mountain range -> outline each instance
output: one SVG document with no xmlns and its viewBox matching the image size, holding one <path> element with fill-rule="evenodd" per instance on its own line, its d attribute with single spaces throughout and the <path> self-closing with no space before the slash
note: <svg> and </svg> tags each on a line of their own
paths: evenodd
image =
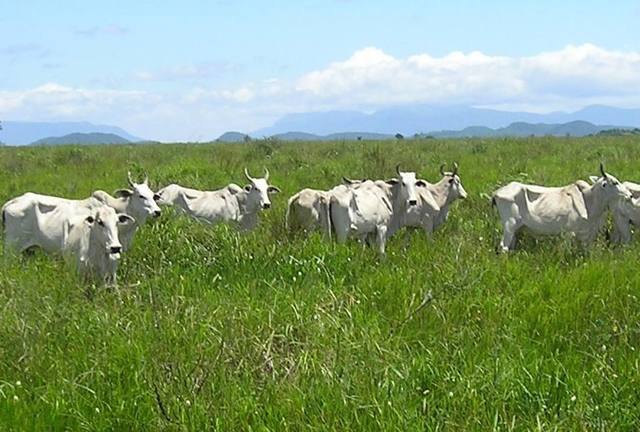
<svg viewBox="0 0 640 432">
<path fill-rule="evenodd" d="M 27 145 L 44 138 L 57 137 L 75 133 L 94 133 L 113 134 L 123 138 L 128 141 L 133 142 L 143 141 L 142 139 L 132 135 L 123 129 L 116 126 L 104 125 L 97 125 L 87 122 L 38 122 L 16 121 L 2 121 L 2 129 L 0 132 L 0 141 L 10 145 Z"/>
<path fill-rule="evenodd" d="M 407 136 L 408 138 L 416 136 L 420 137 L 441 138 L 495 137 L 558 136 L 567 136 L 580 137 L 590 135 L 626 135 L 637 134 L 638 129 L 633 129 L 629 127 L 624 127 L 605 125 L 597 125 L 584 121 L 573 121 L 559 124 L 515 122 L 505 127 L 495 129 L 483 126 L 472 126 L 459 130 L 443 130 Z M 318 141 L 341 140 L 377 140 L 394 139 L 397 135 L 354 132 L 337 133 L 326 135 L 320 135 L 303 132 L 285 132 L 287 133 L 273 135 L 272 137 L 283 141 Z M 217 139 L 222 142 L 243 142 L 247 135 L 237 132 L 228 132 Z"/>
<path fill-rule="evenodd" d="M 555 112 L 543 114 L 524 112 L 514 112 L 464 106 L 407 105 L 383 109 L 369 114 L 356 111 L 335 111 L 289 114 L 276 121 L 272 126 L 255 131 L 249 134 L 254 137 L 271 136 L 296 131 L 323 136 L 346 131 L 364 131 L 371 133 L 394 135 L 400 133 L 407 136 L 431 131 L 460 130 L 474 126 L 482 126 L 493 129 L 505 128 L 514 123 L 521 122 L 532 123 L 562 124 L 577 121 L 585 121 L 597 125 L 616 125 L 624 127 L 640 127 L 640 109 L 630 109 L 618 108 L 601 105 L 593 105 L 574 112 Z"/>
</svg>

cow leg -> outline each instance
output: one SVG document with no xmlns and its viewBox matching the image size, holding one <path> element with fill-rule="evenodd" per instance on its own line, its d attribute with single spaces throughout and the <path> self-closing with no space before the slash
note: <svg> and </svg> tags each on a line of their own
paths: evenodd
<svg viewBox="0 0 640 432">
<path fill-rule="evenodd" d="M 516 235 L 519 225 L 517 221 L 513 218 L 509 218 L 503 225 L 503 237 L 500 243 L 501 252 L 508 252 L 514 248 L 516 240 Z"/>
<path fill-rule="evenodd" d="M 631 241 L 631 225 L 629 219 L 621 215 L 614 215 L 614 228 L 612 233 L 610 239 L 612 243 L 619 243 L 626 244 Z"/>
<path fill-rule="evenodd" d="M 433 218 L 426 218 L 423 222 L 422 226 L 427 238 L 431 239 L 434 229 L 434 222 Z"/>
<path fill-rule="evenodd" d="M 377 239 L 379 250 L 379 252 L 381 256 L 385 256 L 386 251 L 385 250 L 387 234 L 387 227 L 383 225 L 378 227 L 377 228 Z"/>
</svg>

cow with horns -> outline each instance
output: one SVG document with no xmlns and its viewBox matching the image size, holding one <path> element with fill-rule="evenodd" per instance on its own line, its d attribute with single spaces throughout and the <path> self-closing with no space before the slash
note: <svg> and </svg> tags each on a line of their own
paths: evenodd
<svg viewBox="0 0 640 432">
<path fill-rule="evenodd" d="M 333 231 L 338 242 L 343 244 L 350 235 L 363 241 L 375 238 L 380 254 L 384 256 L 386 241 L 390 234 L 398 230 L 404 223 L 408 209 L 418 204 L 416 189 L 428 187 L 425 181 L 416 179 L 415 172 L 402 172 L 399 165 L 396 168 L 397 177 L 386 181 L 366 181 L 356 187 L 342 190 L 332 194 L 330 198 L 330 217 Z"/>
<path fill-rule="evenodd" d="M 28 193 L 6 203 L 2 209 L 2 220 L 4 228 L 6 250 L 19 253 L 35 248 L 39 248 L 50 254 L 63 254 L 67 261 L 72 261 L 83 276 L 96 278 L 98 282 L 115 284 L 117 267 L 123 248 L 119 238 L 118 229 L 136 223 L 132 217 L 123 213 L 118 213 L 112 208 L 92 199 L 80 201 L 57 199 L 46 200 L 48 197 Z"/>
<path fill-rule="evenodd" d="M 592 242 L 603 224 L 607 209 L 617 205 L 620 200 L 630 201 L 632 196 L 629 190 L 613 176 L 605 172 L 602 162 L 600 168 L 601 177 L 592 177 L 592 184 L 579 180 L 572 184 L 561 187 L 546 187 L 513 182 L 495 191 L 492 198 L 492 203 L 498 210 L 503 228 L 503 236 L 500 243 L 500 250 L 506 252 L 514 249 L 517 232 L 522 228 L 526 228 L 536 234 L 551 235 L 567 232 L 574 234 L 581 243 L 586 246 Z"/>
<path fill-rule="evenodd" d="M 269 177 L 269 172 L 266 168 L 263 178 L 252 178 L 245 167 L 244 173 L 249 183 L 244 188 L 232 183 L 221 189 L 213 191 L 202 191 L 173 184 L 167 186 L 158 192 L 159 204 L 164 205 L 172 205 L 177 207 L 188 215 L 206 223 L 215 224 L 221 222 L 234 222 L 243 230 L 251 230 L 257 225 L 259 211 L 271 208 L 270 194 L 279 193 L 280 189 L 268 183 Z"/>
<path fill-rule="evenodd" d="M 444 170 L 445 164 L 440 165 L 440 173 L 443 177 L 435 184 L 427 183 L 427 188 L 417 188 L 416 192 L 418 199 L 417 205 L 408 208 L 404 223 L 405 226 L 416 227 L 421 227 L 428 236 L 447 220 L 450 207 L 457 199 L 464 199 L 468 196 L 461 182 L 458 172 L 458 164 L 454 162 L 452 171 L 448 172 Z"/>
<path fill-rule="evenodd" d="M 132 179 L 130 171 L 127 174 L 127 180 L 131 189 L 120 189 L 115 192 L 113 196 L 101 190 L 95 191 L 92 195 L 92 197 L 113 208 L 118 212 L 129 214 L 135 219 L 135 223 L 124 225 L 120 228 L 120 237 L 125 251 L 130 248 L 134 237 L 139 227 L 145 223 L 150 218 L 158 218 L 161 214 L 161 210 L 156 202 L 160 197 L 149 188 L 149 180 L 146 174 L 142 183 L 137 183 Z"/>
</svg>

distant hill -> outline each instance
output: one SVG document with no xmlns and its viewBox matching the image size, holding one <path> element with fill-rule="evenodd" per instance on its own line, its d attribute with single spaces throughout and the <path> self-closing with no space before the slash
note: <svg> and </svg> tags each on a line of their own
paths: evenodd
<svg viewBox="0 0 640 432">
<path fill-rule="evenodd" d="M 438 138 L 486 137 L 504 137 L 511 136 L 515 137 L 536 136 L 573 136 L 578 137 L 596 134 L 602 131 L 616 128 L 620 130 L 625 130 L 629 128 L 610 126 L 598 126 L 586 121 L 574 121 L 566 123 L 558 124 L 516 122 L 512 123 L 506 127 L 494 129 L 486 127 L 482 127 L 478 126 L 468 127 L 458 131 L 452 130 L 448 130 L 429 132 L 428 135 Z"/>
<path fill-rule="evenodd" d="M 30 144 L 34 146 L 45 145 L 59 145 L 70 144 L 89 145 L 112 144 L 126 144 L 131 142 L 115 134 L 105 133 L 74 133 L 58 137 L 49 137 L 38 140 Z"/>
<path fill-rule="evenodd" d="M 294 131 L 278 134 L 268 137 L 284 141 L 325 141 L 348 140 L 356 140 L 360 139 L 367 140 L 381 140 L 394 138 L 393 135 L 362 132 L 344 132 L 331 134 L 324 136 L 302 132 L 297 132 Z M 215 141 L 224 142 L 243 142 L 247 134 L 236 132 L 226 132 Z M 251 139 L 261 139 L 255 136 Z"/>
<path fill-rule="evenodd" d="M 246 134 L 239 132 L 231 131 L 223 134 L 219 137 L 218 137 L 216 141 L 233 143 L 234 142 L 243 142 L 248 134 Z"/>
<path fill-rule="evenodd" d="M 602 130 L 597 133 L 598 136 L 621 136 L 636 135 L 640 135 L 640 128 L 628 129 L 624 129 L 614 128 L 612 129 L 608 129 Z"/>
<path fill-rule="evenodd" d="M 114 134 L 131 142 L 138 142 L 144 140 L 132 135 L 119 127 L 106 125 L 97 125 L 87 122 L 37 122 L 15 121 L 2 121 L 3 130 L 0 133 L 0 140 L 9 145 L 26 145 L 41 139 L 51 137 L 58 137 L 74 133 L 95 133 Z"/>
<path fill-rule="evenodd" d="M 386 108 L 372 113 L 364 113 L 356 111 L 333 111 L 290 114 L 282 117 L 271 126 L 253 132 L 250 136 L 272 136 L 293 131 L 298 131 L 323 136 L 342 131 L 366 131 L 373 133 L 392 135 L 399 132 L 407 136 L 434 130 L 460 130 L 478 125 L 493 129 L 504 128 L 514 123 L 523 122 L 533 124 L 541 123 L 552 124 L 563 124 L 575 121 L 585 121 L 593 124 L 620 125 L 627 127 L 640 127 L 640 109 L 625 109 L 599 105 L 595 105 L 573 112 L 555 112 L 543 114 L 524 112 L 513 112 L 457 105 L 449 106 L 416 104 Z"/>
</svg>

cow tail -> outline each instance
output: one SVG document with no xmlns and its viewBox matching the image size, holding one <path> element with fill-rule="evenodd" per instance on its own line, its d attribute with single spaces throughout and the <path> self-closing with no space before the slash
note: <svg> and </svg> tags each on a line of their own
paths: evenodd
<svg viewBox="0 0 640 432">
<path fill-rule="evenodd" d="M 291 229 L 290 223 L 291 221 L 291 212 L 292 204 L 294 200 L 297 196 L 295 195 L 289 199 L 287 204 L 287 208 L 285 214 L 285 231 L 289 232 Z"/>
<path fill-rule="evenodd" d="M 326 226 L 326 234 L 328 239 L 331 241 L 334 224 L 332 217 L 333 212 L 332 211 L 333 201 L 330 196 L 329 198 L 328 196 L 328 202 L 324 205 L 325 210 Z"/>
<path fill-rule="evenodd" d="M 331 240 L 332 227 L 331 212 L 331 198 L 329 197 L 327 202 L 323 205 L 325 211 L 326 229 L 326 234 L 328 239 Z"/>
</svg>

